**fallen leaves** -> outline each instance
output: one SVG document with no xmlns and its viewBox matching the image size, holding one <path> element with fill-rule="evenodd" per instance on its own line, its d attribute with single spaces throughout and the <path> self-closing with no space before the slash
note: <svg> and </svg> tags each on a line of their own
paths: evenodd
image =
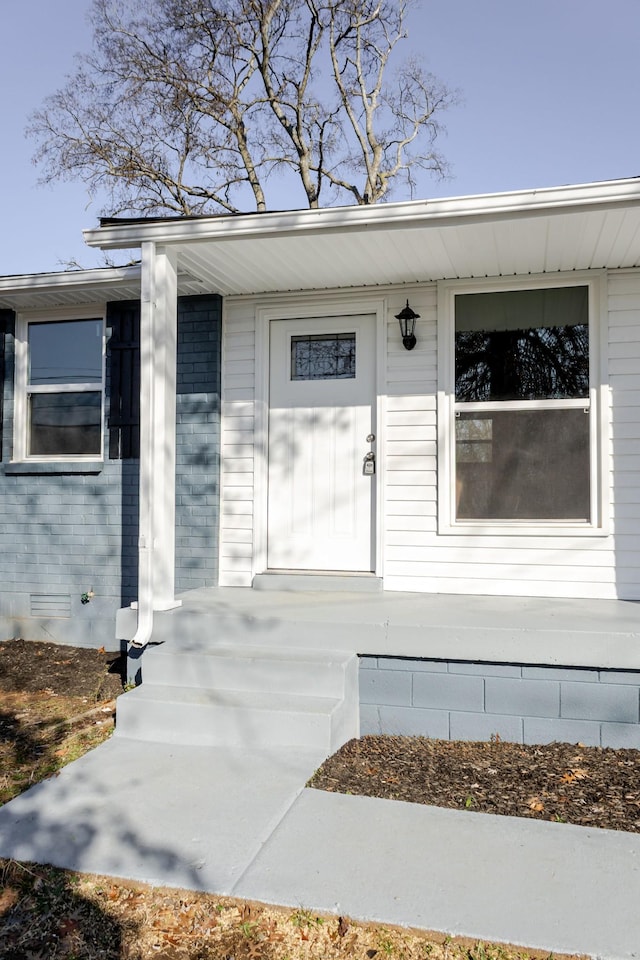
<svg viewBox="0 0 640 960">
<path fill-rule="evenodd" d="M 303 907 L 293 910 L 190 891 L 159 888 L 96 876 L 76 874 L 50 867 L 36 867 L 32 870 L 14 861 L 0 861 L 0 875 L 6 910 L 0 913 L 0 955 L 36 960 L 124 960 L 150 960 L 157 957 L 167 960 L 232 960 L 346 960 L 350 958 L 418 960 L 531 960 L 523 950 L 377 924 L 360 924 L 345 916 L 327 916 Z"/>
<path fill-rule="evenodd" d="M 67 938 L 79 932 L 81 927 L 79 920 L 72 917 L 65 917 L 60 922 L 57 929 L 58 936 L 61 938 Z"/>
<path fill-rule="evenodd" d="M 8 886 L 1 890 L 0 891 L 0 916 L 5 913 L 13 907 L 19 898 L 19 891 L 14 887 Z"/>
<path fill-rule="evenodd" d="M 589 775 L 588 771 L 583 768 L 572 768 L 561 776 L 561 782 L 567 784 L 571 783 L 577 780 L 581 780 L 586 779 Z"/>
</svg>

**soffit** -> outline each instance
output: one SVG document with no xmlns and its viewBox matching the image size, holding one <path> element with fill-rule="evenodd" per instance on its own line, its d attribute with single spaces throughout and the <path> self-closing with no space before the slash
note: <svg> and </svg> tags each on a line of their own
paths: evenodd
<svg viewBox="0 0 640 960">
<path fill-rule="evenodd" d="M 508 276 L 589 269 L 634 267 L 640 265 L 640 206 L 576 212 L 550 212 L 545 215 L 503 217 L 499 219 L 446 225 L 434 223 L 399 229 L 354 230 L 320 233 L 223 238 L 177 243 L 181 272 L 201 283 L 201 288 L 229 295 L 411 283 L 445 279 Z"/>
</svg>

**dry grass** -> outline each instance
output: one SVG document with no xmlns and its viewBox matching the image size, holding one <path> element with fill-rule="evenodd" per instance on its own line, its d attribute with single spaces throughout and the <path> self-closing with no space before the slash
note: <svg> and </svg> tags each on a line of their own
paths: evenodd
<svg viewBox="0 0 640 960">
<path fill-rule="evenodd" d="M 49 691 L 33 692 L 0 692 L 0 805 L 7 802 L 33 784 L 54 774 L 63 766 L 87 752 L 110 736 L 114 726 L 115 701 L 90 703 L 87 698 L 59 696 Z"/>
<path fill-rule="evenodd" d="M 81 875 L 45 867 L 0 861 L 2 888 L 0 895 L 0 957 L 6 960 L 59 960 L 152 960 L 314 960 L 343 960 L 350 957 L 368 960 L 526 960 L 548 956 L 511 947 L 374 924 L 355 923 L 347 918 L 324 916 L 305 908 L 290 910 L 181 890 L 156 888 L 90 875 Z"/>
</svg>

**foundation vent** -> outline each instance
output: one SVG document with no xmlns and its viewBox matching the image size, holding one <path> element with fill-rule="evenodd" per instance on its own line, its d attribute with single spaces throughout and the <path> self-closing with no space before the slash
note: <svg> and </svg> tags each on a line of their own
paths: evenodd
<svg viewBox="0 0 640 960">
<path fill-rule="evenodd" d="M 36 617 L 61 618 L 70 618 L 71 614 L 71 599 L 70 595 L 62 594 L 31 594 L 30 599 L 30 604 L 31 616 Z"/>
</svg>

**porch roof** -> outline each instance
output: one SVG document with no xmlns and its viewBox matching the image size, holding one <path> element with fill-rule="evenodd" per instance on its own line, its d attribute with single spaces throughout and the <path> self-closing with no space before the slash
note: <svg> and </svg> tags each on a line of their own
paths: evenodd
<svg viewBox="0 0 640 960">
<path fill-rule="evenodd" d="M 401 285 L 445 279 L 519 275 L 602 268 L 619 269 L 640 266 L 640 177 L 590 184 L 445 199 L 253 214 L 182 218 L 110 219 L 83 234 L 88 245 L 105 249 L 136 249 L 146 241 L 175 246 L 178 254 L 178 294 L 185 295 L 214 292 L 225 296 L 362 286 Z M 140 295 L 140 263 L 126 266 L 0 277 L 0 309 L 43 309 L 113 300 L 137 299 Z"/>
<path fill-rule="evenodd" d="M 195 288 L 192 292 L 216 292 L 227 296 L 315 289 L 402 284 L 467 277 L 508 276 L 588 269 L 634 267 L 640 265 L 640 178 L 590 184 L 446 199 L 256 214 L 186 218 L 158 218 L 127 220 L 105 220 L 99 228 L 85 231 L 85 241 L 91 246 L 109 249 L 140 247 L 146 240 L 177 249 L 179 274 Z"/>
<path fill-rule="evenodd" d="M 29 310 L 73 306 L 119 300 L 140 299 L 140 288 L 141 266 L 137 263 L 125 267 L 101 268 L 0 277 L 0 309 Z M 202 292 L 201 286 L 190 277 L 182 274 L 178 278 L 178 291 L 180 295 L 196 294 Z"/>
</svg>

